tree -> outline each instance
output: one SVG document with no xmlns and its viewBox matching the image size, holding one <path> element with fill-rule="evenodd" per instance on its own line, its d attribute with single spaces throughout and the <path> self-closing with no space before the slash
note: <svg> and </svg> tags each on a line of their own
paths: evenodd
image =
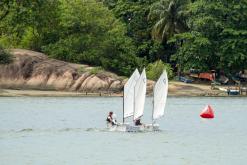
<svg viewBox="0 0 247 165">
<path fill-rule="evenodd" d="M 194 68 L 198 69 L 202 71 L 208 71 L 214 64 L 213 59 L 211 55 L 212 51 L 212 45 L 208 38 L 203 37 L 200 33 L 196 32 L 188 32 L 186 33 L 178 34 L 173 37 L 173 39 L 170 39 L 169 42 L 173 43 L 178 46 L 178 49 L 175 55 L 176 56 L 172 56 L 173 60 L 175 60 L 177 63 L 179 71 L 177 72 L 185 71 L 190 70 L 188 69 Z M 181 44 L 181 40 L 184 40 L 183 45 L 179 45 Z M 179 75 L 177 76 L 180 76 L 180 72 Z"/>
<path fill-rule="evenodd" d="M 228 0 L 226 1 L 223 0 L 215 1 L 198 0 L 188 6 L 187 13 L 187 20 L 190 31 L 186 33 L 176 35 L 170 42 L 176 43 L 178 47 L 178 51 L 174 57 L 181 64 L 184 69 L 188 69 L 192 67 L 206 71 L 212 69 L 222 70 L 228 73 L 232 73 L 247 68 L 247 49 L 246 45 L 247 41 L 247 4 L 246 0 L 241 0 L 237 2 Z M 181 40 L 185 41 L 183 45 L 178 44 Z"/>
<path fill-rule="evenodd" d="M 185 18 L 183 14 L 184 11 L 186 6 L 189 2 L 188 0 L 162 0 L 158 2 L 153 4 L 150 10 L 149 17 L 149 19 L 152 19 L 157 21 L 153 27 L 152 34 L 153 39 L 155 39 L 165 43 L 175 34 L 181 33 L 187 31 L 188 29 L 187 24 L 186 26 Z"/>
<path fill-rule="evenodd" d="M 247 5 L 247 1 L 245 0 L 233 1 L 225 1 L 221 0 L 221 2 L 224 6 L 225 7 L 224 14 L 225 20 L 222 24 L 224 25 L 224 29 L 222 31 L 219 36 L 221 40 L 219 47 L 220 52 L 219 53 L 219 58 L 220 63 L 218 64 L 218 68 L 223 68 L 227 72 L 237 72 L 240 70 L 247 69 L 247 62 L 246 64 L 247 58 Z"/>
<path fill-rule="evenodd" d="M 137 56 L 140 57 L 144 58 L 151 62 L 155 61 L 158 59 L 167 59 L 164 57 L 166 57 L 163 45 L 151 39 L 151 28 L 153 24 L 153 21 L 148 21 L 148 16 L 151 4 L 158 0 L 106 0 L 102 0 L 107 7 L 112 11 L 113 11 L 114 15 L 124 23 L 127 28 L 127 36 L 131 38 L 134 42 L 134 44 L 137 48 Z"/>
<path fill-rule="evenodd" d="M 155 61 L 154 63 L 149 63 L 147 67 L 147 75 L 148 79 L 154 80 L 154 81 L 158 80 L 158 79 L 165 69 L 167 71 L 169 79 L 170 78 L 174 75 L 173 74 L 172 69 L 170 65 L 162 62 L 161 60 L 157 60 L 159 61 Z"/>
<path fill-rule="evenodd" d="M 108 7 L 109 9 L 113 9 L 116 5 L 118 0 L 100 0 L 98 1 L 102 1 L 104 5 Z"/>
<path fill-rule="evenodd" d="M 8 47 L 18 47 L 27 48 L 40 51 L 41 50 L 41 46 L 46 44 L 54 40 L 55 38 L 53 34 L 57 30 L 58 24 L 57 20 L 59 11 L 58 8 L 60 1 L 40 0 L 35 1 L 27 0 L 21 0 L 23 1 L 15 0 L 11 1 L 5 0 L 6 1 L 0 2 L 2 11 L 0 11 L 0 37 L 1 35 L 0 43 Z"/>
<path fill-rule="evenodd" d="M 125 75 L 127 75 L 136 67 L 140 67 L 140 59 L 136 57 L 136 49 L 131 39 L 125 36 L 126 32 L 126 27 L 114 17 L 113 13 L 106 8 L 101 2 L 93 1 L 80 1 L 82 0 L 69 1 L 63 0 L 60 8 L 62 12 L 59 19 L 60 29 L 58 32 L 59 37 L 57 41 L 43 47 L 43 51 L 50 55 L 52 57 L 62 60 L 79 63 L 85 63 L 93 65 L 101 66 L 106 69 Z"/>
<path fill-rule="evenodd" d="M 7 0 L 2 0 L 0 3 L 0 22 L 2 20 L 9 14 L 11 5 L 11 1 Z"/>
<path fill-rule="evenodd" d="M 4 49 L 0 44 L 0 64 L 7 64 L 11 62 L 12 60 L 12 56 L 5 50 Z"/>
</svg>

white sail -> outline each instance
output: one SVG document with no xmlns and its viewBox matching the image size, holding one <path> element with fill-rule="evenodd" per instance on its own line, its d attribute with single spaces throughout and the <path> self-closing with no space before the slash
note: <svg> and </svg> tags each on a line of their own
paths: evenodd
<svg viewBox="0 0 247 165">
<path fill-rule="evenodd" d="M 153 120 L 155 120 L 163 116 L 164 114 L 165 107 L 167 98 L 168 88 L 168 79 L 166 71 L 164 71 L 156 83 L 154 88 L 154 92 L 153 113 Z"/>
<path fill-rule="evenodd" d="M 136 69 L 127 82 L 124 87 L 124 117 L 125 118 L 132 116 L 133 116 L 134 106 L 134 88 L 138 79 L 139 79 L 140 75 L 137 69 Z"/>
<path fill-rule="evenodd" d="M 135 92 L 134 97 L 134 120 L 138 119 L 139 118 L 143 115 L 144 109 L 145 100 L 146 92 L 146 84 L 147 82 L 145 69 L 144 69 L 141 75 L 136 84 L 134 92 Z"/>
</svg>

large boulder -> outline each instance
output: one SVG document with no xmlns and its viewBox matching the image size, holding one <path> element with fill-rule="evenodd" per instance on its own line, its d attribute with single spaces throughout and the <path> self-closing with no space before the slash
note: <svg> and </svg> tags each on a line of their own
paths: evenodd
<svg viewBox="0 0 247 165">
<path fill-rule="evenodd" d="M 106 71 L 101 71 L 96 74 L 90 73 L 93 68 L 86 65 L 82 65 L 69 63 L 53 59 L 50 59 L 44 54 L 28 50 L 18 49 L 12 49 L 11 53 L 14 57 L 13 63 L 6 65 L 0 65 L 0 87 L 5 88 L 31 89 L 48 90 L 78 91 L 85 92 L 120 92 L 123 86 L 121 78 L 114 74 Z"/>
</svg>

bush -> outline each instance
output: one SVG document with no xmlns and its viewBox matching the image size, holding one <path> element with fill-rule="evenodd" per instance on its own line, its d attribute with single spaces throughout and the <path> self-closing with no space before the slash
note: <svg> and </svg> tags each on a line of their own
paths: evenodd
<svg viewBox="0 0 247 165">
<path fill-rule="evenodd" d="M 168 64 L 164 63 L 160 60 L 158 61 L 157 61 L 153 63 L 148 64 L 147 69 L 147 78 L 153 80 L 155 80 L 156 81 L 160 76 L 164 70 L 166 70 L 169 78 L 172 78 L 173 76 L 173 72 L 171 66 Z"/>
<path fill-rule="evenodd" d="M 95 74 L 95 75 L 103 71 L 103 68 L 101 67 L 95 67 L 91 69 L 90 72 L 91 74 Z"/>
<path fill-rule="evenodd" d="M 12 58 L 10 54 L 5 50 L 4 50 L 2 46 L 0 46 L 0 64 L 7 64 L 11 62 L 12 60 Z"/>
</svg>

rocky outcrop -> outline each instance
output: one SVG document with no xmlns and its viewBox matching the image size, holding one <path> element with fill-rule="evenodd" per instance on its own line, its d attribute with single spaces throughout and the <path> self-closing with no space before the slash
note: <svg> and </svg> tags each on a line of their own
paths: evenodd
<svg viewBox="0 0 247 165">
<path fill-rule="evenodd" d="M 123 86 L 126 81 L 121 78 L 115 74 L 101 70 L 94 71 L 95 68 L 85 65 L 74 64 L 48 58 L 45 54 L 40 53 L 28 50 L 18 49 L 14 49 L 9 52 L 14 55 L 14 59 L 13 63 L 6 65 L 0 65 L 0 88 L 25 89 L 50 90 L 68 91 L 87 92 L 95 93 L 104 92 L 117 93 L 122 91 Z M 151 90 L 153 83 L 149 81 L 148 91 L 152 91 Z"/>
</svg>

